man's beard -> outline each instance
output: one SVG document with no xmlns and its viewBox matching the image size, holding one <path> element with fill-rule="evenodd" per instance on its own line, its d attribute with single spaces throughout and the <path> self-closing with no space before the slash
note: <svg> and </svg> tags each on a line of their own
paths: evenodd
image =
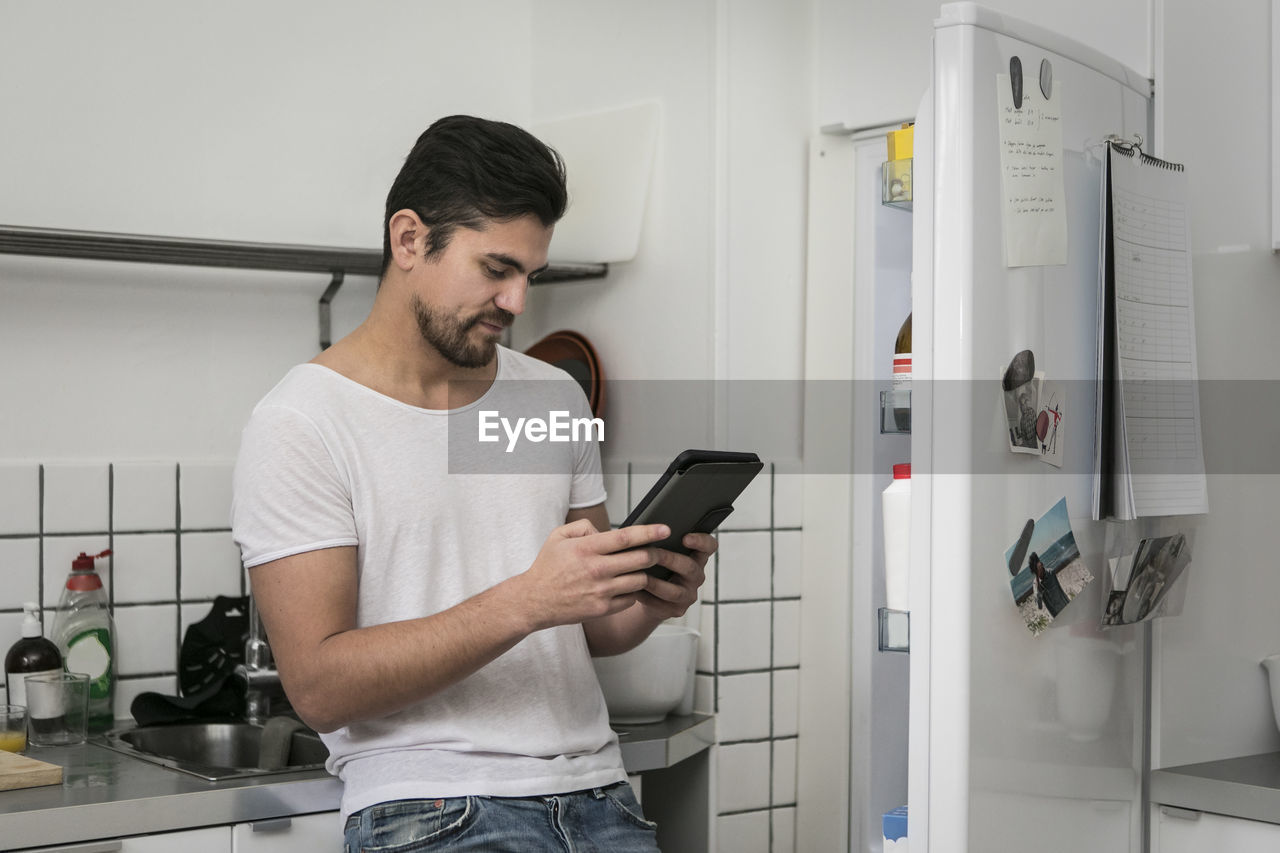
<svg viewBox="0 0 1280 853">
<path fill-rule="evenodd" d="M 502 309 L 495 309 L 492 313 L 478 315 L 465 320 L 455 317 L 448 317 L 431 310 L 415 295 L 413 304 L 419 328 L 424 340 L 452 365 L 462 368 L 471 369 L 482 367 L 490 363 L 496 353 L 496 341 L 489 339 L 477 344 L 470 340 L 469 333 L 478 323 L 485 322 L 504 327 L 510 326 L 515 315 Z"/>
</svg>

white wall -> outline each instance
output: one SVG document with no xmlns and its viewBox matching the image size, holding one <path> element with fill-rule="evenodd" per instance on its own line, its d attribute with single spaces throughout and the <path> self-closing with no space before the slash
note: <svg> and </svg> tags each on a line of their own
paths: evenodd
<svg viewBox="0 0 1280 853">
<path fill-rule="evenodd" d="M 870 127 L 913 117 L 929 80 L 932 27 L 940 6 L 939 0 L 817 0 L 817 87 L 815 93 L 815 117 L 819 126 L 844 124 L 850 128 Z M 1148 0 L 1081 0 L 1071 3 L 1049 3 L 1042 0 L 982 0 L 981 5 L 1059 32 L 1115 58 L 1148 77 L 1152 69 L 1151 24 Z"/>
<path fill-rule="evenodd" d="M 365 246 L 380 245 L 380 213 L 386 190 L 416 135 L 439 115 L 465 110 L 523 122 L 529 114 L 529 91 L 509 70 L 528 67 L 530 51 L 528 0 L 485 0 L 467 4 L 378 0 L 358 5 L 329 0 L 264 4 L 240 0 L 199 7 L 148 0 L 102 4 L 76 0 L 52 5 L 34 0 L 14 0 L 0 9 L 0 58 L 7 132 L 1 142 L 5 192 L 0 200 L 0 222 L 214 238 Z"/>
<path fill-rule="evenodd" d="M 1270 130 L 1272 95 L 1267 84 L 1272 60 L 1270 3 L 1233 0 L 1209 10 L 1195 0 L 1162 0 L 1163 40 L 1156 92 L 1163 124 L 1158 135 L 1161 155 L 1186 164 L 1192 203 L 1190 222 L 1196 302 L 1197 343 L 1202 389 L 1221 404 L 1202 408 L 1210 513 L 1199 525 L 1183 613 L 1157 625 L 1157 709 L 1156 766 L 1169 766 L 1280 749 L 1260 658 L 1280 650 L 1280 634 L 1273 603 L 1280 599 L 1280 576 L 1265 557 L 1280 495 L 1280 469 L 1261 435 L 1271 432 L 1267 421 L 1242 421 L 1237 410 L 1252 403 L 1241 395 L 1274 397 L 1275 382 L 1280 376 L 1280 338 L 1274 331 L 1280 312 L 1280 259 L 1270 251 Z M 1244 175 L 1230 192 L 1223 192 L 1223 165 L 1236 163 Z M 1257 380 L 1226 386 L 1228 379 Z"/>
<path fill-rule="evenodd" d="M 521 348 L 554 329 L 574 328 L 591 339 L 611 380 L 795 380 L 800 377 L 803 327 L 804 159 L 809 128 L 810 26 L 806 5 L 766 0 L 726 3 L 669 1 L 644 4 L 586 4 L 569 0 L 538 0 L 534 13 L 533 110 L 540 122 L 656 99 L 663 110 L 657 155 L 637 259 L 613 266 L 606 281 L 535 288 L 527 314 L 517 324 L 515 342 Z M 670 452 L 631 438 L 667 426 L 650 422 L 657 413 L 634 397 L 642 390 L 630 384 L 614 386 L 607 403 L 620 438 L 607 452 L 623 458 Z M 759 434 L 737 435 L 732 425 L 745 423 L 709 406 L 686 416 L 688 441 L 758 444 Z M 759 452 L 772 458 L 799 456 L 799 404 L 793 393 L 781 415 L 783 427 Z M 722 385 L 718 390 L 732 398 L 737 388 Z"/>
<path fill-rule="evenodd" d="M 810 23 L 805 6 L 771 1 L 605 6 L 548 0 L 537 5 L 535 27 L 534 90 L 535 115 L 540 120 L 579 115 L 641 101 L 658 101 L 663 115 L 647 210 L 636 260 L 614 265 L 604 283 L 546 285 L 533 291 L 528 312 L 516 325 L 515 343 L 522 348 L 553 329 L 570 327 L 587 334 L 599 352 L 608 378 L 608 414 L 617 425 L 606 448 L 606 458 L 666 460 L 676 444 L 750 447 L 771 458 L 799 458 L 799 385 L 774 385 L 780 411 L 763 409 L 754 399 L 761 386 L 737 385 L 734 380 L 797 380 L 801 374 L 804 214 L 804 150 L 809 127 Z M 680 390 L 690 396 L 676 430 L 649 398 L 663 393 L 655 380 L 697 380 L 706 384 Z M 769 434 L 742 425 L 769 424 Z"/>
<path fill-rule="evenodd" d="M 149 0 L 47 3 L 21 1 L 0 5 L 0 108 L 7 130 L 0 138 L 0 221 L 7 224 L 261 241 L 380 247 L 382 203 L 391 181 L 418 134 L 436 117 L 462 110 L 527 124 L 531 103 L 525 70 L 531 61 L 529 4 L 524 0 L 400 3 L 231 2 L 201 8 Z M 319 348 L 316 303 L 328 277 L 0 257 L 0 379 L 0 459 L 232 457 L 249 407 L 293 364 L 311 358 Z M 335 337 L 361 320 L 371 299 L 372 282 L 352 279 L 335 301 Z"/>
<path fill-rule="evenodd" d="M 535 0 L 532 41 L 539 46 L 532 56 L 532 114 L 536 121 L 552 120 L 652 100 L 660 102 L 661 120 L 649 197 L 636 261 L 614 265 L 606 281 L 545 285 L 532 291 L 526 315 L 517 323 L 515 342 L 521 347 L 558 328 L 573 328 L 593 340 L 609 377 L 633 379 L 710 378 L 712 370 L 714 235 L 716 17 L 713 2 L 682 3 L 677 0 L 643 4 L 596 4 L 565 0 Z"/>
<path fill-rule="evenodd" d="M 612 266 L 606 280 L 538 286 L 531 291 L 526 312 L 513 328 L 513 345 L 522 350 L 552 330 L 571 329 L 585 335 L 597 350 L 606 378 L 606 465 L 613 467 L 641 457 L 660 470 L 666 463 L 665 445 L 708 446 L 713 428 L 713 408 L 703 400 L 681 408 L 676 424 L 660 422 L 658 411 L 669 389 L 653 380 L 714 379 L 716 328 L 716 113 L 717 21 L 715 3 L 671 0 L 652 4 L 604 4 L 565 0 L 535 0 L 531 83 L 533 119 L 540 122 L 597 112 L 644 101 L 657 101 L 660 113 L 657 146 L 636 259 Z"/>
</svg>

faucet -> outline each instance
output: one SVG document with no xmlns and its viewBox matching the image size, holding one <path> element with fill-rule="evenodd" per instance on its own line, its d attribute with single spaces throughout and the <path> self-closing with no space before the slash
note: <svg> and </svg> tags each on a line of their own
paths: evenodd
<svg viewBox="0 0 1280 853">
<path fill-rule="evenodd" d="M 245 718 L 248 723 L 264 724 L 271 715 L 271 703 L 273 696 L 282 695 L 280 681 L 263 623 L 254 598 L 249 595 L 249 633 L 245 645 L 244 662 L 235 668 L 233 675 L 245 683 Z"/>
</svg>

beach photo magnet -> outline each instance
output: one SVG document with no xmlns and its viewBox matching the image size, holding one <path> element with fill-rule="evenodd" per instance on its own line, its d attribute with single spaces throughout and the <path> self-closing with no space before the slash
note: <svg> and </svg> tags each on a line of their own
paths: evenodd
<svg viewBox="0 0 1280 853">
<path fill-rule="evenodd" d="M 1062 498 L 1047 512 L 1033 523 L 1028 538 L 1025 526 L 1017 541 L 1005 551 L 1005 561 L 1012 576 L 1009 582 L 1015 605 L 1028 629 L 1037 636 L 1045 630 L 1094 577 L 1081 557 L 1069 522 L 1066 499 Z"/>
</svg>

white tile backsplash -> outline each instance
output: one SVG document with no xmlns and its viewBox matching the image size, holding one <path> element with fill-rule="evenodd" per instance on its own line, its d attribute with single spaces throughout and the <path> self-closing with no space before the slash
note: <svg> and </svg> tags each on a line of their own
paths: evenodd
<svg viewBox="0 0 1280 853">
<path fill-rule="evenodd" d="M 14 534 L 33 535 L 40 533 L 39 516 L 40 507 L 39 496 L 40 466 L 36 463 L 13 463 L 0 465 L 0 534 Z"/>
<path fill-rule="evenodd" d="M 104 532 L 108 530 L 109 465 L 105 463 L 59 463 L 44 465 L 44 533 L 65 533 Z"/>
<path fill-rule="evenodd" d="M 74 558 L 80 553 L 96 554 L 110 547 L 114 556 L 97 561 L 96 567 L 112 604 L 116 628 L 118 680 L 115 701 L 116 718 L 129 718 L 132 700 L 143 691 L 178 695 L 177 672 L 179 641 L 187 626 L 209 614 L 210 599 L 218 594 L 239 595 L 241 589 L 239 553 L 227 531 L 232 463 L 202 461 L 184 465 L 180 487 L 178 462 L 128 460 L 120 462 L 56 462 L 43 466 L 44 487 L 41 491 L 41 466 L 38 462 L 0 463 L 0 537 L 0 643 L 0 654 L 21 636 L 22 603 L 37 600 L 43 609 L 45 637 L 51 635 L 59 599 Z M 183 583 L 179 591 L 178 535 L 182 535 Z M 184 532 L 179 534 L 179 488 Z M 0 703 L 6 699 L 0 682 Z"/>
<path fill-rule="evenodd" d="M 772 773 L 773 777 L 772 802 L 776 804 L 791 804 L 797 801 L 797 739 L 783 739 L 773 741 L 773 756 Z"/>
<path fill-rule="evenodd" d="M 168 696 L 178 696 L 177 677 L 172 675 L 140 678 L 121 678 L 117 680 L 114 708 L 115 717 L 119 720 L 126 720 L 132 717 L 130 709 L 133 701 L 140 693 L 153 692 Z"/>
<path fill-rule="evenodd" d="M 800 528 L 803 520 L 803 489 L 804 475 L 799 473 L 789 473 L 778 471 L 774 476 L 773 513 L 773 527 L 778 528 Z"/>
<path fill-rule="evenodd" d="M 796 809 L 792 807 L 773 809 L 772 849 L 771 853 L 795 853 L 795 845 Z"/>
<path fill-rule="evenodd" d="M 233 462 L 184 462 L 179 467 L 181 514 L 181 523 L 184 530 L 229 528 Z"/>
<path fill-rule="evenodd" d="M 694 713 L 715 714 L 714 693 L 716 677 L 709 675 L 695 675 Z"/>
<path fill-rule="evenodd" d="M 697 649 L 696 664 L 696 671 L 711 673 L 716 672 L 715 657 L 716 629 L 716 619 L 717 605 L 705 605 L 700 608 L 700 636 Z"/>
<path fill-rule="evenodd" d="M 767 531 L 723 532 L 719 537 L 718 600 L 723 601 L 768 599 L 771 594 L 771 533 Z"/>
<path fill-rule="evenodd" d="M 778 737 L 795 736 L 798 732 L 799 669 L 775 670 L 773 674 L 773 736 Z"/>
<path fill-rule="evenodd" d="M 230 532 L 184 533 L 181 538 L 181 596 L 183 600 L 211 598 L 217 595 L 239 595 L 241 567 L 239 550 L 235 544 Z"/>
<path fill-rule="evenodd" d="M 763 739 L 770 737 L 771 687 L 770 672 L 722 676 L 718 680 L 718 700 L 717 737 L 721 743 L 745 740 Z"/>
<path fill-rule="evenodd" d="M 177 604 L 116 607 L 114 613 L 117 635 L 116 667 L 120 676 L 172 672 L 177 669 Z"/>
<path fill-rule="evenodd" d="M 774 531 L 773 538 L 774 564 L 773 571 L 773 595 L 777 598 L 800 598 L 802 591 L 803 533 L 799 530 Z"/>
<path fill-rule="evenodd" d="M 785 667 L 800 666 L 800 601 L 776 601 L 773 605 L 773 667 Z"/>
<path fill-rule="evenodd" d="M 716 848 L 719 853 L 769 853 L 769 812 L 760 811 L 747 813 L 718 816 L 716 824 Z"/>
<path fill-rule="evenodd" d="M 21 638 L 22 613 L 0 613 L 0 648 L 7 654 L 8 649 Z M 0 694 L 4 694 L 5 682 L 0 674 Z M 7 703 L 7 697 L 0 702 Z"/>
<path fill-rule="evenodd" d="M 717 666 L 720 673 L 748 670 L 764 669 L 770 667 L 770 602 L 718 605 L 717 640 Z"/>
<path fill-rule="evenodd" d="M 114 602 L 120 604 L 175 601 L 177 597 L 177 535 L 170 533 L 157 534 L 119 534 L 114 537 L 113 562 Z"/>
<path fill-rule="evenodd" d="M 699 589 L 699 598 L 703 603 L 716 601 L 718 580 L 719 555 L 718 550 L 708 561 L 704 568 L 705 578 L 703 586 Z"/>
<path fill-rule="evenodd" d="M 0 609 L 20 609 L 25 602 L 39 602 L 39 552 L 40 540 L 36 538 L 0 539 L 0 576 L 5 579 L 0 585 Z M 7 651 L 8 646 L 0 642 L 0 652 Z"/>
<path fill-rule="evenodd" d="M 176 529 L 176 509 L 177 466 L 173 463 L 149 462 L 125 462 L 112 465 L 112 530 L 117 531 L 151 531 Z"/>
<path fill-rule="evenodd" d="M 767 808 L 770 804 L 769 800 L 771 787 L 770 772 L 771 744 L 767 742 L 722 745 L 718 748 L 717 787 L 718 808 L 722 812 Z"/>
</svg>

